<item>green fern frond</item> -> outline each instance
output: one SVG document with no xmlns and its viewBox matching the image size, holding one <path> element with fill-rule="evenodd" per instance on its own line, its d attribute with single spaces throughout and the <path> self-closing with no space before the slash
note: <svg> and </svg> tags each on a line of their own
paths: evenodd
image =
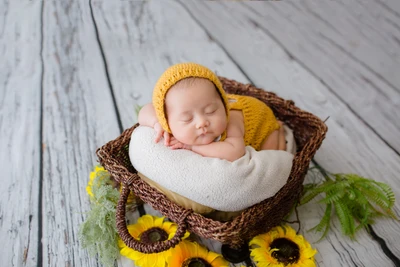
<svg viewBox="0 0 400 267">
<path fill-rule="evenodd" d="M 330 203 L 328 203 L 323 216 L 321 220 L 318 225 L 315 226 L 311 229 L 309 231 L 323 232 L 322 236 L 320 238 L 317 242 L 318 242 L 324 238 L 328 232 L 330 227 L 330 220 L 332 212 L 332 204 Z"/>
<path fill-rule="evenodd" d="M 351 186 L 351 182 L 347 180 L 345 180 L 341 178 L 342 179 L 332 180 L 328 181 L 324 183 L 320 186 L 321 189 L 326 192 L 331 191 L 336 191 L 345 190 L 345 189 L 350 187 Z"/>
<path fill-rule="evenodd" d="M 358 183 L 358 187 L 360 190 L 366 197 L 369 201 L 371 201 L 377 205 L 384 210 L 390 209 L 390 201 L 384 193 L 377 187 L 376 187 L 371 183 Z"/>
<path fill-rule="evenodd" d="M 392 208 L 395 202 L 395 197 L 394 193 L 391 188 L 391 187 L 386 184 L 381 182 L 373 181 L 385 194 L 389 201 L 389 208 Z"/>
<path fill-rule="evenodd" d="M 346 192 L 348 195 L 349 200 L 353 200 L 352 201 L 356 199 L 356 194 L 354 189 L 352 188 Z"/>
<path fill-rule="evenodd" d="M 326 198 L 323 199 L 318 202 L 322 203 L 326 203 L 326 204 L 330 203 L 334 203 L 338 201 L 343 198 L 343 197 L 346 192 L 343 190 L 335 190 L 337 191 L 333 191 L 327 192 Z"/>
<path fill-rule="evenodd" d="M 303 187 L 303 195 L 305 194 L 310 190 L 314 189 L 317 185 L 316 183 L 306 183 L 308 184 L 304 184 Z"/>
<path fill-rule="evenodd" d="M 351 214 L 346 204 L 339 200 L 335 202 L 335 210 L 341 225 L 342 232 L 346 235 L 347 235 L 351 238 L 353 238 L 355 233 L 355 227 L 353 218 L 351 218 L 350 214 Z"/>
<path fill-rule="evenodd" d="M 353 188 L 352 192 L 355 194 L 355 198 L 354 201 L 356 202 L 355 205 L 359 204 L 358 205 L 358 206 L 363 207 L 367 205 L 369 203 L 368 200 L 361 192 L 358 188 Z"/>
<path fill-rule="evenodd" d="M 368 230 L 370 224 L 374 223 L 374 218 L 385 217 L 389 217 L 398 220 L 392 209 L 395 202 L 395 196 L 389 185 L 379 182 L 354 174 L 331 174 L 325 171 L 322 167 L 318 166 L 319 174 L 325 179 L 320 182 L 313 185 L 307 184 L 299 204 L 303 205 L 321 195 L 322 199 L 318 202 L 326 205 L 325 212 L 320 222 L 315 227 L 311 229 L 317 232 L 323 232 L 321 239 L 325 236 L 329 229 L 332 210 L 334 208 L 336 214 L 339 220 L 341 227 L 343 233 L 353 239 L 358 230 L 364 228 Z"/>
<path fill-rule="evenodd" d="M 309 189 L 301 199 L 300 201 L 300 205 L 303 205 L 309 202 L 321 193 L 324 191 L 320 188 L 312 188 L 314 189 Z"/>
</svg>

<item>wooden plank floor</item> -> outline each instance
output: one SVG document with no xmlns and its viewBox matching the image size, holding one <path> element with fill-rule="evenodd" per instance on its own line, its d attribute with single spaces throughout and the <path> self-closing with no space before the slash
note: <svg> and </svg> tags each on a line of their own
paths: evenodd
<svg viewBox="0 0 400 267">
<path fill-rule="evenodd" d="M 96 162 L 95 149 L 112 139 L 136 122 L 135 104 L 141 105 L 150 101 L 153 86 L 160 74 L 171 64 L 184 61 L 193 61 L 206 65 L 219 74 L 272 91 L 324 119 L 328 117 L 328 134 L 314 161 L 332 172 L 353 172 L 389 184 L 400 199 L 400 2 L 396 0 L 312 1 L 268 1 L 264 2 L 194 1 L 16 1 L 0 0 L 0 167 L 2 171 L 0 193 L 0 242 L 4 244 L 0 252 L 0 266 L 99 266 L 97 259 L 88 256 L 76 236 L 90 204 L 85 189 L 90 170 Z M 400 266 L 400 222 L 382 219 L 372 226 L 370 233 L 363 230 L 357 234 L 357 243 L 342 236 L 338 222 L 334 221 L 328 238 L 312 245 L 320 251 L 315 258 L 319 266 Z M 308 204 L 299 209 L 301 232 L 310 241 L 315 242 L 319 236 L 307 231 L 315 225 L 324 212 L 319 204 Z M 206 240 L 199 240 L 215 251 L 220 251 L 220 244 Z M 117 266 L 134 266 L 130 260 L 120 259 Z M 400 217 L 400 201 L 396 200 L 394 211 Z M 145 211 L 152 214 L 157 213 L 145 204 Z"/>
</svg>

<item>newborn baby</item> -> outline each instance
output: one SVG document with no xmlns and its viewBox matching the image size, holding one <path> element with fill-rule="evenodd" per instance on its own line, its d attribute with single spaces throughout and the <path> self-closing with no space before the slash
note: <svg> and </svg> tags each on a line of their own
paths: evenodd
<svg viewBox="0 0 400 267">
<path fill-rule="evenodd" d="M 217 76 L 210 69 L 195 63 L 181 63 L 169 67 L 158 80 L 153 92 L 153 101 L 142 108 L 139 113 L 138 120 L 140 125 L 153 127 L 157 133 L 154 141 L 158 142 L 164 136 L 164 144 L 172 149 L 187 149 L 206 157 L 211 157 L 225 159 L 229 161 L 234 161 L 245 155 L 245 146 L 251 146 L 257 150 L 286 150 L 286 145 L 284 129 L 281 122 L 276 119 L 271 109 L 263 102 L 255 98 L 247 96 L 226 94 Z"/>
</svg>

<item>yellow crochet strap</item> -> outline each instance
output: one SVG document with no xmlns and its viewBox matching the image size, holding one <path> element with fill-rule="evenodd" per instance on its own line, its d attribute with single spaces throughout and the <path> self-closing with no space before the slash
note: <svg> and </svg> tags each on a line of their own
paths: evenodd
<svg viewBox="0 0 400 267">
<path fill-rule="evenodd" d="M 244 120 L 245 134 L 244 139 L 246 147 L 248 144 L 258 151 L 261 147 L 262 143 L 265 139 L 268 136 L 274 131 L 280 128 L 280 126 L 272 110 L 263 102 L 253 97 L 240 95 L 236 95 L 228 94 L 229 108 L 231 110 L 238 110 L 242 111 L 243 116 Z"/>
</svg>

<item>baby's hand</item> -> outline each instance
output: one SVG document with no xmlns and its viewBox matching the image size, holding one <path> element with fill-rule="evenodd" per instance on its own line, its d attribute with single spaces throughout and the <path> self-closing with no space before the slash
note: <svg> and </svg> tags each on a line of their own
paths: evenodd
<svg viewBox="0 0 400 267">
<path fill-rule="evenodd" d="M 155 143 L 158 143 L 160 141 L 161 137 L 164 137 L 164 145 L 168 146 L 170 141 L 171 136 L 170 135 L 169 133 L 164 131 L 160 124 L 157 122 L 156 122 L 153 127 L 156 132 Z"/>
<path fill-rule="evenodd" d="M 184 149 L 191 150 L 192 146 L 184 144 L 177 140 L 176 138 L 172 137 L 171 136 L 169 144 L 169 148 L 174 149 Z"/>
</svg>

